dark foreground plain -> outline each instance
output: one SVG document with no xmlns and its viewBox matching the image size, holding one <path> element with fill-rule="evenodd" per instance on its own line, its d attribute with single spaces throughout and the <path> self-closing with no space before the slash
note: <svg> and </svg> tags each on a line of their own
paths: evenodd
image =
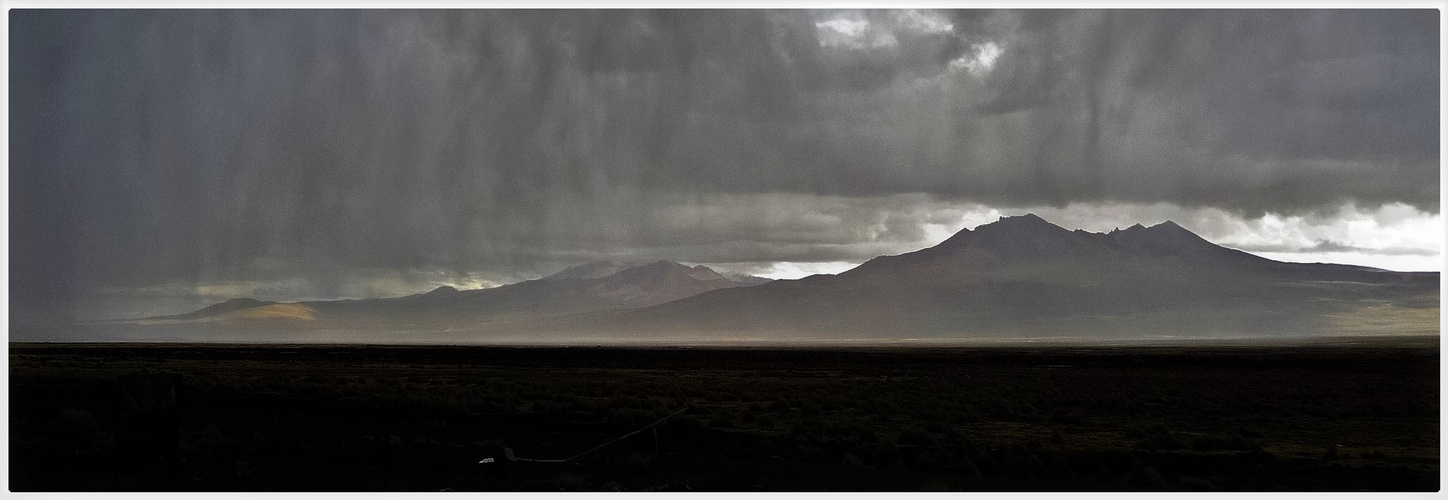
<svg viewBox="0 0 1448 500">
<path fill-rule="evenodd" d="M 1439 346 L 1437 337 L 1253 345 L 804 349 L 754 348 L 562 348 L 85 344 L 10 344 L 10 488 L 15 491 L 174 490 L 190 491 L 437 490 L 811 491 L 824 490 L 1121 490 L 1436 491 L 1439 487 Z M 136 430 L 118 396 L 117 377 L 146 373 L 178 374 L 173 420 L 158 420 L 163 447 L 118 453 L 117 439 L 134 444 Z M 664 419 L 661 424 L 564 463 L 506 461 L 503 446 L 525 459 L 564 459 Z"/>
</svg>

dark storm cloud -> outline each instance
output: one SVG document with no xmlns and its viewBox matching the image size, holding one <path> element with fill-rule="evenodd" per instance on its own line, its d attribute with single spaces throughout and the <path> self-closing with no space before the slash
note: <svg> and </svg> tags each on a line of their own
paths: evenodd
<svg viewBox="0 0 1448 500">
<path fill-rule="evenodd" d="M 1438 85 L 1437 20 L 1432 13 L 1401 11 L 1175 11 L 1069 12 L 1031 11 L 1010 23 L 999 65 L 986 77 L 985 98 L 973 106 L 978 113 L 995 117 L 1015 115 L 1030 133 L 1013 134 L 1023 155 L 1003 163 L 1035 180 L 1025 189 L 1008 189 L 1002 200 L 1032 198 L 1049 203 L 1100 198 L 1265 210 L 1294 210 L 1352 199 L 1369 203 L 1399 200 L 1437 210 Z M 976 124 L 1009 121 L 958 113 L 959 121 Z"/>
<path fill-rule="evenodd" d="M 12 303 L 18 309 L 60 308 L 89 287 L 302 280 L 319 296 L 345 293 L 355 276 L 406 270 L 514 276 L 545 272 L 565 261 L 595 255 L 653 255 L 705 262 L 823 261 L 856 258 L 918 237 L 922 213 L 897 203 L 960 200 L 1021 206 L 1113 201 L 1219 207 L 1248 212 L 1313 210 L 1348 202 L 1366 206 L 1396 201 L 1438 211 L 1438 17 L 1436 11 L 862 11 L 29 11 L 11 10 L 11 125 Z"/>
</svg>

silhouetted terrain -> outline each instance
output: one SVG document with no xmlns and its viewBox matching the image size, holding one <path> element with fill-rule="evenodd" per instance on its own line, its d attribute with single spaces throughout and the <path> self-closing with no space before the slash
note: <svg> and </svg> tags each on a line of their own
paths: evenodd
<svg viewBox="0 0 1448 500">
<path fill-rule="evenodd" d="M 15 491 L 72 490 L 677 490 L 1148 490 L 1433 491 L 1439 489 L 1439 383 L 1437 338 L 1417 337 L 1282 343 L 1133 346 L 909 349 L 631 349 L 454 347 L 11 344 L 10 478 Z M 151 422 L 152 448 L 138 447 L 135 429 L 117 433 L 118 410 L 117 377 L 140 373 L 176 373 L 175 421 Z M 505 462 L 504 446 L 520 459 L 566 458 L 661 420 L 657 427 L 565 463 Z M 121 461 L 115 453 L 120 441 L 132 443 Z"/>
<path fill-rule="evenodd" d="M 471 324 L 508 324 L 542 320 L 556 316 L 607 310 L 634 308 L 654 305 L 712 290 L 756 284 L 770 280 L 749 276 L 726 277 L 705 266 L 690 267 L 670 261 L 658 261 L 653 263 L 595 262 L 569 268 L 547 277 L 493 288 L 460 291 L 448 285 L 425 293 L 395 298 L 285 303 L 265 302 L 245 298 L 235 299 L 188 314 L 151 318 L 150 322 L 185 321 L 240 323 L 277 319 L 288 320 L 321 321 L 332 327 L 340 325 L 371 327 L 386 326 L 465 326 Z M 300 316 L 286 311 L 301 311 Z"/>
<path fill-rule="evenodd" d="M 1111 339 L 1296 338 L 1347 335 L 1437 335 L 1439 330 L 1439 273 L 1394 272 L 1356 266 L 1278 262 L 1213 244 L 1170 221 L 1151 227 L 1137 226 L 1105 233 L 1066 230 L 1031 214 L 963 230 L 936 246 L 901 255 L 878 257 L 844 273 L 775 281 L 720 274 L 704 266 L 689 267 L 664 260 L 649 264 L 602 262 L 579 265 L 546 278 L 486 289 L 460 291 L 449 287 L 401 298 L 283 303 L 237 299 L 179 316 L 11 332 L 14 340 L 134 340 L 359 343 L 596 343 L 653 344 L 744 341 L 796 343 L 909 339 L 940 341 L 1050 339 L 1092 342 Z"/>
</svg>

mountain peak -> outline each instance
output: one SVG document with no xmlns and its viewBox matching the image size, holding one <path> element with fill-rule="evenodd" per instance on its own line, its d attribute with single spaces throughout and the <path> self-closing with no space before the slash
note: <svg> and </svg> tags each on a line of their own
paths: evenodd
<svg viewBox="0 0 1448 500">
<path fill-rule="evenodd" d="M 161 316 L 158 318 L 179 319 L 190 319 L 210 316 L 257 307 L 262 307 L 276 304 L 278 302 L 257 300 L 253 298 L 245 297 L 243 298 L 233 298 L 189 313 L 167 316 Z"/>
<path fill-rule="evenodd" d="M 443 285 L 436 288 L 431 291 L 427 292 L 428 295 L 439 295 L 444 294 L 455 293 L 459 290 L 452 286 L 447 285 Z"/>
<path fill-rule="evenodd" d="M 637 262 L 607 260 L 589 262 L 569 267 L 552 275 L 546 276 L 541 280 L 554 281 L 572 279 L 594 279 L 609 276 L 626 269 L 638 266 Z"/>
<path fill-rule="evenodd" d="M 1055 225 L 1032 213 L 1029 213 L 1017 216 L 1001 216 L 995 224 L 1024 225 Z"/>
<path fill-rule="evenodd" d="M 658 260 L 651 262 L 627 267 L 621 271 L 628 271 L 633 273 L 646 272 L 653 272 L 660 273 L 677 271 L 686 273 L 691 269 L 679 263 L 667 260 Z"/>
<path fill-rule="evenodd" d="M 968 247 L 1002 239 L 1039 238 L 1043 235 L 1072 234 L 1068 230 L 1051 223 L 1032 213 L 1017 216 L 1002 216 L 995 222 L 980 225 L 973 230 L 965 227 L 959 231 L 929 251 L 916 258 L 923 258 L 956 248 Z"/>
<path fill-rule="evenodd" d="M 1167 230 L 1180 231 L 1191 232 L 1183 227 L 1171 220 L 1167 220 L 1163 222 L 1153 226 L 1149 229 L 1156 229 Z"/>
<path fill-rule="evenodd" d="M 1043 232 L 1054 233 L 1058 231 L 1064 233 L 1070 233 L 1066 229 L 1052 223 L 1032 213 L 1016 216 L 1004 216 L 995 222 L 979 226 L 975 229 L 976 233 L 986 234 L 993 233 L 1038 233 Z"/>
<path fill-rule="evenodd" d="M 1114 231 L 1109 235 L 1116 243 L 1133 250 L 1157 257 L 1170 256 L 1216 259 L 1232 259 L 1257 261 L 1261 258 L 1214 244 L 1171 220 L 1147 227 L 1137 224 L 1125 231 Z"/>
<path fill-rule="evenodd" d="M 980 225 L 973 230 L 963 229 L 944 242 L 912 258 L 917 259 L 929 259 L 939 255 L 950 254 L 959 249 L 974 248 L 987 251 L 1008 260 L 1053 258 L 1074 253 L 1088 245 L 1082 245 L 1085 237 L 1050 222 L 1034 214 L 1029 213 L 1024 215 L 1002 217 L 996 222 Z"/>
<path fill-rule="evenodd" d="M 1180 237 L 1189 235 L 1192 237 L 1200 238 L 1196 234 L 1178 224 L 1170 219 L 1165 221 L 1151 226 L 1145 226 L 1140 223 L 1136 223 L 1125 229 L 1116 229 L 1106 234 L 1113 235 L 1129 234 L 1134 235 L 1149 234 L 1162 235 L 1173 235 Z"/>
<path fill-rule="evenodd" d="M 701 264 L 687 269 L 689 269 L 686 273 L 693 278 L 706 281 L 722 279 L 727 280 L 728 278 L 711 268 Z"/>
<path fill-rule="evenodd" d="M 691 267 L 671 260 L 659 260 L 654 262 L 629 268 L 625 270 L 635 273 L 647 272 L 656 273 L 680 274 L 694 280 L 705 281 L 727 279 L 708 266 L 698 265 Z"/>
<path fill-rule="evenodd" d="M 658 260 L 645 263 L 634 263 L 630 265 L 619 265 L 616 269 L 612 267 L 607 268 L 608 273 L 590 277 L 585 276 L 581 279 L 608 278 L 626 281 L 648 277 L 658 278 L 668 276 L 686 277 L 690 279 L 701 279 L 695 276 L 705 274 L 694 268 L 669 260 Z M 704 268 L 709 273 L 713 273 L 708 268 Z"/>
<path fill-rule="evenodd" d="M 1017 216 L 1001 217 L 998 221 L 969 229 L 963 229 L 936 246 L 889 259 L 873 259 L 858 267 L 863 274 L 911 263 L 923 262 L 952 255 L 967 249 L 983 251 L 1007 261 L 1073 258 L 1091 258 L 1114 249 L 1156 257 L 1171 256 L 1259 261 L 1259 257 L 1222 247 L 1204 239 L 1173 221 L 1167 221 L 1148 227 L 1138 223 L 1124 229 L 1118 228 L 1103 234 L 1080 230 L 1069 230 L 1030 213 Z"/>
<path fill-rule="evenodd" d="M 1193 232 L 1179 225 L 1173 221 L 1169 220 L 1146 228 L 1140 233 L 1153 235 L 1157 238 L 1168 238 L 1183 241 L 1189 241 L 1193 243 L 1210 243 Z"/>
</svg>

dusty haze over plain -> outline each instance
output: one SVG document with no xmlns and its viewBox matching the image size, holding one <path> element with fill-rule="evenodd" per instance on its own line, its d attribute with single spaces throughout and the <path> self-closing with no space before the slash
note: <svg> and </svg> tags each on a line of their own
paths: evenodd
<svg viewBox="0 0 1448 500">
<path fill-rule="evenodd" d="M 1433 10 L 1337 11 L 60 11 L 12 10 L 10 14 L 11 321 L 55 321 L 179 313 L 232 297 L 287 300 L 398 296 L 445 285 L 473 288 L 536 278 L 591 259 L 671 260 L 778 277 L 844 269 L 876 256 L 920 249 L 1005 214 L 1035 212 L 1064 226 L 1098 231 L 1172 219 L 1215 242 L 1282 260 L 1334 261 L 1404 270 L 1440 270 L 1442 230 L 1439 196 L 1439 13 Z"/>
</svg>

